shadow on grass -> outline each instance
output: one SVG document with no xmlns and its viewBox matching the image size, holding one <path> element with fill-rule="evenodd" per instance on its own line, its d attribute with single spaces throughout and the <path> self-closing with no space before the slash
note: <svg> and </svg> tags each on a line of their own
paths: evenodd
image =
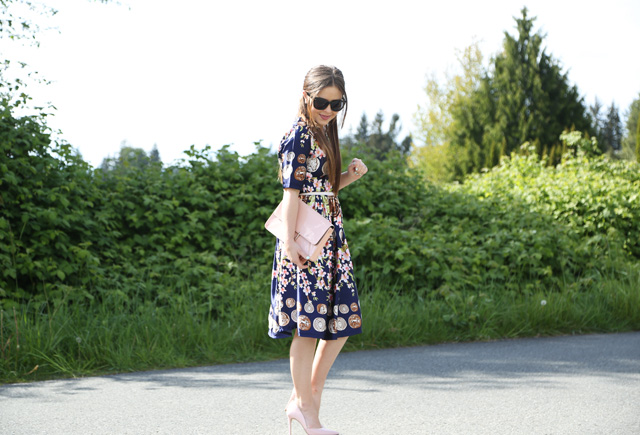
<svg viewBox="0 0 640 435">
<path fill-rule="evenodd" d="M 638 381 L 640 372 L 640 332 L 507 340 L 489 342 L 461 343 L 343 353 L 336 362 L 329 377 L 330 389 L 345 389 L 343 380 L 350 380 L 348 388 L 370 393 L 378 392 L 382 385 L 392 385 L 409 390 L 443 390 L 508 389 L 526 386 L 541 386 L 545 388 L 562 388 L 562 379 L 569 377 L 605 377 L 617 382 Z M 112 383 L 129 384 L 129 388 L 153 390 L 167 387 L 246 390 L 247 394 L 259 390 L 290 389 L 288 359 L 267 362 L 221 365 L 172 370 L 144 372 L 79 379 L 50 381 L 27 384 L 13 384 L 0 386 L 0 401 L 21 398 L 34 398 L 42 396 L 98 394 Z M 559 382 L 549 381 L 556 376 Z"/>
</svg>

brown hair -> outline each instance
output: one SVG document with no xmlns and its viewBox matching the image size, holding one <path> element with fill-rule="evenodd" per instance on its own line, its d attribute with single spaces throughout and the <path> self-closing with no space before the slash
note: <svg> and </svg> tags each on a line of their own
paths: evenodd
<svg viewBox="0 0 640 435">
<path fill-rule="evenodd" d="M 339 89 L 342 94 L 344 99 L 347 100 L 344 77 L 341 71 L 335 67 L 331 66 L 320 65 L 314 67 L 306 74 L 303 86 L 303 90 L 305 91 L 309 98 L 302 97 L 300 101 L 298 116 L 303 118 L 318 144 L 320 148 L 327 156 L 328 176 L 333 188 L 334 195 L 338 195 L 340 184 L 341 169 L 342 163 L 339 142 L 337 117 L 331 120 L 327 126 L 326 135 L 322 127 L 316 123 L 310 115 L 313 98 L 323 89 L 327 87 L 333 86 Z M 346 115 L 348 102 L 343 109 L 342 114 L 342 128 Z"/>
</svg>

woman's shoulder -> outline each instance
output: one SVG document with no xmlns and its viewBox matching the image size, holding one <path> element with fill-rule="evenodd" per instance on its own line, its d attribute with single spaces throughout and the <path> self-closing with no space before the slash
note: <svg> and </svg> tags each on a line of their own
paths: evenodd
<svg viewBox="0 0 640 435">
<path fill-rule="evenodd" d="M 305 134 L 310 134 L 310 131 L 306 121 L 302 118 L 298 118 L 292 127 L 292 131 L 295 131 L 296 133 Z"/>
<path fill-rule="evenodd" d="M 305 120 L 299 117 L 293 124 L 289 131 L 282 137 L 281 143 L 289 141 L 300 141 L 304 142 L 311 139 L 311 133 Z"/>
</svg>

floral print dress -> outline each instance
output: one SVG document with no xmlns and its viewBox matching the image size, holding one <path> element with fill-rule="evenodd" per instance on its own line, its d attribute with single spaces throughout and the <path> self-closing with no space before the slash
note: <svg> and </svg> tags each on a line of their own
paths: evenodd
<svg viewBox="0 0 640 435">
<path fill-rule="evenodd" d="M 269 335 L 274 338 L 290 337 L 296 329 L 299 336 L 330 340 L 361 333 L 362 320 L 359 300 L 353 274 L 353 266 L 343 228 L 342 211 L 337 197 L 324 195 L 299 196 L 306 203 L 334 224 L 334 232 L 316 262 L 303 269 L 298 268 L 284 253 L 281 241 L 277 239 L 274 256 L 271 289 L 271 305 L 269 315 Z M 332 191 L 332 186 L 325 171 L 326 155 L 319 147 L 307 127 L 298 122 L 282 140 L 279 147 L 278 156 L 282 171 L 282 188 L 292 188 L 307 193 Z"/>
</svg>

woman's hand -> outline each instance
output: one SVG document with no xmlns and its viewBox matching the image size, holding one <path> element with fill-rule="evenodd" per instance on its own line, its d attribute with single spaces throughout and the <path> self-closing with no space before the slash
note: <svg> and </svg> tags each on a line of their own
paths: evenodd
<svg viewBox="0 0 640 435">
<path fill-rule="evenodd" d="M 295 229 L 298 210 L 298 199 L 299 191 L 291 188 L 285 188 L 283 194 L 283 199 L 282 203 L 283 207 L 283 219 L 286 230 L 286 235 L 282 241 L 283 245 L 282 246 L 284 253 L 290 260 L 300 268 L 308 267 L 307 260 L 300 255 L 300 247 L 295 241 Z"/>
<path fill-rule="evenodd" d="M 348 174 L 357 178 L 359 178 L 366 174 L 368 170 L 367 166 L 358 158 L 354 158 L 349 165 L 347 169 Z"/>
<path fill-rule="evenodd" d="M 304 268 L 308 267 L 307 259 L 300 255 L 300 248 L 298 244 L 294 241 L 288 241 L 290 242 L 285 241 L 283 244 L 283 250 L 286 256 L 295 264 L 300 268 Z"/>
</svg>

